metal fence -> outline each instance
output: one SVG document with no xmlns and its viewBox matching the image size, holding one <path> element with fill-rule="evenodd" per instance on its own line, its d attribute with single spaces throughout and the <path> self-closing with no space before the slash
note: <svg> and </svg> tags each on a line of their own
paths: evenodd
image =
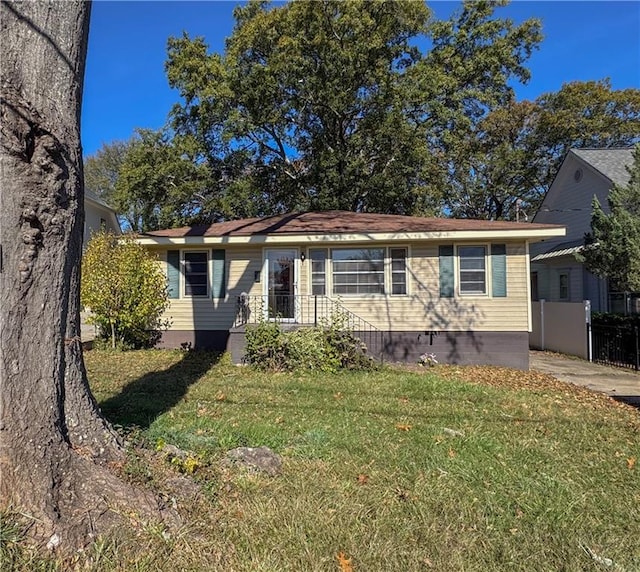
<svg viewBox="0 0 640 572">
<path fill-rule="evenodd" d="M 599 363 L 632 369 L 640 371 L 640 343 L 638 326 L 620 325 L 613 326 L 609 325 L 591 324 L 592 350 L 592 360 Z"/>
</svg>

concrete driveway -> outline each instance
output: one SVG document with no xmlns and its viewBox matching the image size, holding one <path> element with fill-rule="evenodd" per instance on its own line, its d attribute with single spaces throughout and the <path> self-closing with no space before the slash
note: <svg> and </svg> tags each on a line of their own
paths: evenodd
<svg viewBox="0 0 640 572">
<path fill-rule="evenodd" d="M 618 368 L 592 363 L 581 359 L 548 352 L 531 350 L 530 355 L 530 369 L 549 374 L 561 381 L 583 386 L 594 391 L 602 392 L 619 401 L 627 403 L 640 408 L 640 373 L 633 370 Z"/>
</svg>

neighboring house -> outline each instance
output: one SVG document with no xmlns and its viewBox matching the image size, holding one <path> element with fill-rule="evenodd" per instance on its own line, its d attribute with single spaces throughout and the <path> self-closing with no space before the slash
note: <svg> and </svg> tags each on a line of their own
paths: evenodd
<svg viewBox="0 0 640 572">
<path fill-rule="evenodd" d="M 297 326 L 322 322 L 336 303 L 348 314 L 356 332 L 372 327 L 383 333 L 382 342 L 368 342 L 370 353 L 383 355 L 386 360 L 416 362 L 421 353 L 435 353 L 439 362 L 496 364 L 528 369 L 529 333 L 531 326 L 529 279 L 529 243 L 563 236 L 563 226 L 494 221 L 457 220 L 334 211 L 292 214 L 149 232 L 137 240 L 159 256 L 167 274 L 171 305 L 165 316 L 171 324 L 163 336 L 162 346 L 229 349 L 236 361 L 242 358 L 245 324 L 269 318 Z"/>
<path fill-rule="evenodd" d="M 610 291 L 607 280 L 592 275 L 576 257 L 582 248 L 585 236 L 591 229 L 592 204 L 593 196 L 597 197 L 605 212 L 609 212 L 608 196 L 613 184 L 624 186 L 629 182 L 630 176 L 626 167 L 633 163 L 632 148 L 611 149 L 573 149 L 568 152 L 538 211 L 533 219 L 533 223 L 556 224 L 566 225 L 567 236 L 531 246 L 531 260 L 532 298 L 536 300 L 578 302 L 590 299 L 592 311 L 624 311 L 624 296 Z"/>
<path fill-rule="evenodd" d="M 85 248 L 92 234 L 102 228 L 115 234 L 121 234 L 121 229 L 116 214 L 115 210 L 90 191 L 85 190 L 85 199 L 84 203 L 85 211 L 85 219 L 83 240 L 83 244 Z"/>
</svg>

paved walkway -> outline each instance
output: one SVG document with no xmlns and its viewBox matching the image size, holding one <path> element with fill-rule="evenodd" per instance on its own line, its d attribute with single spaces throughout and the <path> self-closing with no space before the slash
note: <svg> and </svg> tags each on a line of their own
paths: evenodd
<svg viewBox="0 0 640 572">
<path fill-rule="evenodd" d="M 551 375 L 562 381 L 580 385 L 592 390 L 602 392 L 619 401 L 625 402 L 640 408 L 640 372 L 622 368 L 616 368 L 588 362 L 581 359 L 543 351 L 530 351 L 530 369 L 540 371 Z"/>
</svg>

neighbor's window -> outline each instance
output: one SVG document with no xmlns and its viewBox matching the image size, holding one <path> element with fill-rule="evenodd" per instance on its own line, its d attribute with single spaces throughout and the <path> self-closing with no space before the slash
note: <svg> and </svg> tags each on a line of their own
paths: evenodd
<svg viewBox="0 0 640 572">
<path fill-rule="evenodd" d="M 390 292 L 394 295 L 405 295 L 407 291 L 406 260 L 407 252 L 406 248 L 390 248 L 392 287 Z"/>
<path fill-rule="evenodd" d="M 361 249 L 332 249 L 332 270 L 333 294 L 384 294 L 384 248 L 365 248 Z"/>
<path fill-rule="evenodd" d="M 482 246 L 462 246 L 458 248 L 459 268 L 459 286 L 461 294 L 486 294 L 486 247 Z"/>
<path fill-rule="evenodd" d="M 569 300 L 569 274 L 567 272 L 559 274 L 559 300 Z"/>
<path fill-rule="evenodd" d="M 312 295 L 326 295 L 326 265 L 327 253 L 326 249 L 309 249 L 309 255 L 311 266 L 311 273 Z"/>
<path fill-rule="evenodd" d="M 201 252 L 184 252 L 183 256 L 185 288 L 184 290 L 185 296 L 191 296 L 196 297 L 201 296 L 206 297 L 208 294 L 208 253 L 199 251 Z"/>
</svg>

